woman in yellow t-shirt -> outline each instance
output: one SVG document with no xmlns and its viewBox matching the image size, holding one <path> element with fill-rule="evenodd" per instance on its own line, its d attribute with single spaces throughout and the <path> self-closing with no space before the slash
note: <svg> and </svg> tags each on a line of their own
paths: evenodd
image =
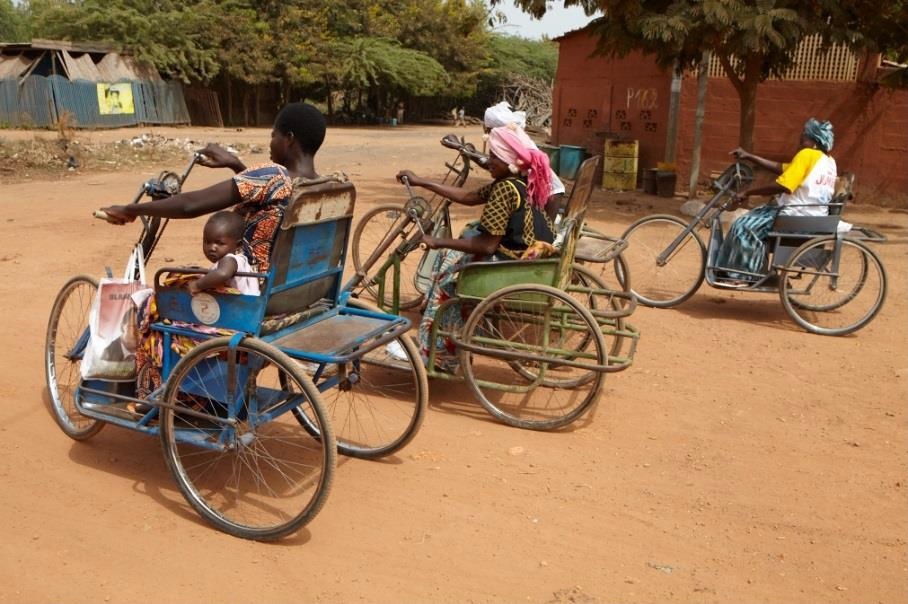
<svg viewBox="0 0 908 604">
<path fill-rule="evenodd" d="M 805 124 L 800 140 L 800 149 L 790 163 L 780 163 L 760 157 L 739 148 L 731 152 L 740 159 L 749 160 L 766 169 L 779 175 L 774 183 L 746 190 L 738 196 L 737 203 L 743 203 L 752 195 L 775 196 L 770 203 L 753 209 L 733 223 L 719 250 L 716 264 L 719 269 L 727 269 L 727 278 L 738 280 L 756 280 L 756 274 L 764 274 L 767 255 L 765 240 L 777 215 L 823 216 L 828 214 L 828 204 L 833 196 L 837 170 L 835 160 L 829 155 L 834 143 L 832 123 L 811 118 Z"/>
</svg>

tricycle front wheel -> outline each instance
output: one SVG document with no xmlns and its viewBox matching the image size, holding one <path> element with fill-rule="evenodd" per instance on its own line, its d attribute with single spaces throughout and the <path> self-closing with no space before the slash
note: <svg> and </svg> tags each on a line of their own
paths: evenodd
<svg viewBox="0 0 908 604">
<path fill-rule="evenodd" d="M 631 289 L 639 302 L 647 306 L 665 308 L 677 305 L 685 301 L 695 293 L 704 279 L 706 260 L 706 247 L 696 232 L 683 233 L 688 225 L 679 218 L 669 215 L 654 215 L 642 219 L 632 224 L 622 236 L 628 245 L 622 254 L 632 277 Z"/>
<path fill-rule="evenodd" d="M 81 361 L 88 342 L 90 310 L 98 287 L 97 279 L 83 275 L 74 277 L 65 284 L 54 301 L 46 333 L 45 360 L 47 389 L 55 421 L 67 435 L 75 440 L 84 440 L 94 435 L 104 427 L 104 422 L 84 416 L 76 408 L 76 391 L 81 381 Z"/>
</svg>

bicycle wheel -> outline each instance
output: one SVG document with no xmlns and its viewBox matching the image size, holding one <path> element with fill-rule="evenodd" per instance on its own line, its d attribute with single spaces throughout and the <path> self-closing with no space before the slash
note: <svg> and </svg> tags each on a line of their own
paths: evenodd
<svg viewBox="0 0 908 604">
<path fill-rule="evenodd" d="M 887 278 L 884 267 L 875 252 L 859 241 L 848 239 L 837 240 L 834 235 L 809 240 L 792 253 L 788 263 L 782 270 L 779 292 L 783 307 L 794 321 L 809 332 L 824 335 L 845 335 L 856 331 L 871 321 L 882 307 L 887 291 Z"/>
<path fill-rule="evenodd" d="M 471 313 L 463 330 L 461 363 L 466 381 L 480 402 L 494 417 L 512 426 L 540 430 L 555 429 L 571 423 L 591 408 L 599 396 L 604 374 L 592 367 L 607 364 L 606 346 L 595 319 L 585 308 L 567 293 L 543 285 L 520 285 L 504 288 L 482 301 Z"/>
<path fill-rule="evenodd" d="M 81 381 L 80 364 L 88 339 L 89 314 L 98 285 L 97 279 L 87 276 L 76 276 L 69 280 L 57 295 L 52 308 L 46 335 L 45 356 L 46 381 L 55 421 L 68 436 L 76 440 L 83 440 L 92 436 L 102 429 L 106 423 L 83 415 L 76 410 L 75 392 Z"/>
<path fill-rule="evenodd" d="M 352 236 L 351 251 L 354 265 L 357 271 L 362 271 L 365 263 L 373 252 L 400 221 L 407 220 L 403 206 L 389 204 L 379 206 L 367 212 L 356 226 Z M 400 261 L 400 284 L 399 305 L 401 309 L 412 308 L 422 302 L 423 294 L 417 287 L 417 273 L 421 259 L 425 251 L 415 250 Z M 397 237 L 383 256 L 377 260 L 375 264 L 366 271 L 367 281 L 395 250 L 401 241 L 401 237 Z M 384 298 L 380 303 L 386 308 L 392 306 L 393 298 L 392 270 L 389 270 L 386 274 Z M 374 299 L 378 301 L 378 284 L 369 284 L 364 287 Z"/>
<path fill-rule="evenodd" d="M 346 365 L 340 383 L 322 392 L 322 401 L 334 431 L 339 453 L 353 457 L 371 459 L 379 458 L 398 451 L 409 443 L 417 433 L 424 419 L 428 403 L 428 385 L 427 376 L 418 349 L 409 336 L 403 335 L 385 346 L 381 346 Z M 310 417 L 300 410 L 294 410 L 298 420 L 309 430 L 317 435 L 317 427 Z M 351 306 L 377 311 L 374 307 L 359 301 L 351 301 Z"/>
<path fill-rule="evenodd" d="M 652 307 L 666 308 L 680 304 L 695 293 L 704 279 L 706 259 L 706 247 L 695 231 L 686 235 L 670 253 L 666 253 L 669 247 L 682 233 L 688 225 L 680 219 L 670 215 L 654 215 L 639 220 L 632 224 L 622 236 L 629 244 L 622 253 L 633 279 L 632 290 L 640 303 Z M 660 262 L 659 256 L 666 254 L 664 261 Z"/>
<path fill-rule="evenodd" d="M 231 349 L 229 336 L 206 341 L 191 350 L 176 366 L 167 380 L 160 417 L 161 438 L 167 465 L 188 503 L 204 518 L 224 532 L 238 537 L 270 541 L 291 533 L 311 521 L 324 505 L 331 487 L 336 461 L 336 444 L 317 389 L 294 361 L 276 348 L 251 337 Z M 301 426 L 291 411 L 299 409 L 318 425 L 320 437 L 314 437 Z"/>
</svg>

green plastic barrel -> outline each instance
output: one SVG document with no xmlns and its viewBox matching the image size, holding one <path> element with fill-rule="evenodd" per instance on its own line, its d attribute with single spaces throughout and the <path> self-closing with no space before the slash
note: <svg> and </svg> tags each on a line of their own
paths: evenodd
<svg viewBox="0 0 908 604">
<path fill-rule="evenodd" d="M 580 165 L 584 158 L 585 151 L 583 147 L 568 145 L 560 145 L 559 169 L 558 174 L 562 177 L 570 180 L 574 180 Z"/>
<path fill-rule="evenodd" d="M 539 145 L 539 149 L 547 155 L 549 159 L 551 169 L 557 174 L 559 173 L 560 149 L 558 146 L 546 145 Z"/>
</svg>

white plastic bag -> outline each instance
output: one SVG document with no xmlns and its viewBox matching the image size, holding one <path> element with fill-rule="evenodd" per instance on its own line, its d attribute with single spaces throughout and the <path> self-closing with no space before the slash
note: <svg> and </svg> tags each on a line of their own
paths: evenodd
<svg viewBox="0 0 908 604">
<path fill-rule="evenodd" d="M 132 252 L 122 279 L 110 278 L 100 278 L 98 289 L 90 310 L 89 325 L 90 336 L 80 368 L 83 379 L 100 379 L 112 381 L 129 381 L 135 378 L 136 369 L 135 356 L 137 337 L 136 312 L 137 304 L 153 291 L 146 286 L 144 258 L 140 244 Z M 138 272 L 139 278 L 134 278 Z"/>
</svg>

